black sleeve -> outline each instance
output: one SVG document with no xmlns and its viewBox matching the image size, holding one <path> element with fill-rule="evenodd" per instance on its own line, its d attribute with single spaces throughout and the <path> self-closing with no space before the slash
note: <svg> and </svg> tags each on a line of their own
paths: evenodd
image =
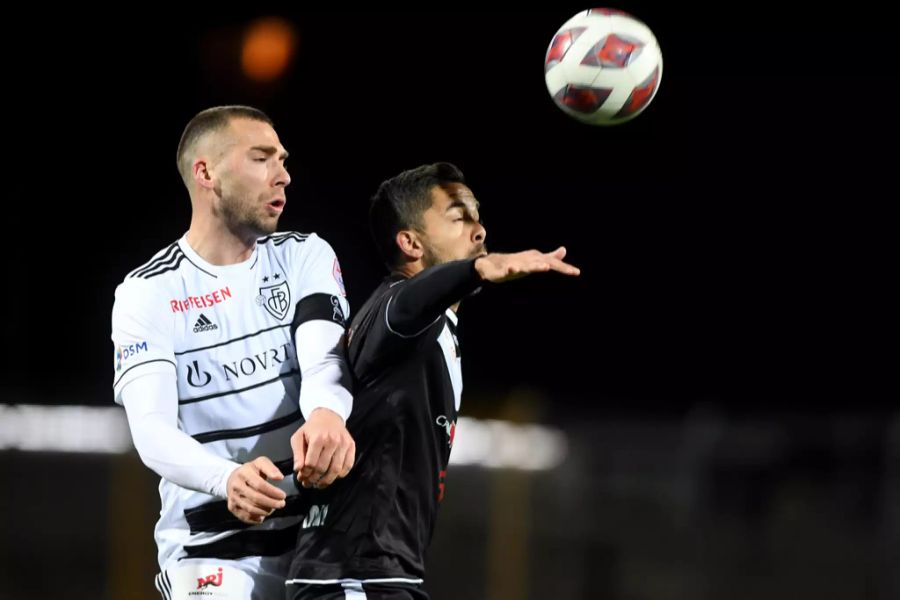
<svg viewBox="0 0 900 600">
<path fill-rule="evenodd" d="M 445 310 L 478 288 L 483 283 L 474 266 L 475 258 L 446 263 L 428 268 L 406 281 L 393 297 L 387 308 L 387 322 L 391 330 L 401 335 L 410 336 L 415 335 L 422 331 L 442 315 Z"/>
</svg>

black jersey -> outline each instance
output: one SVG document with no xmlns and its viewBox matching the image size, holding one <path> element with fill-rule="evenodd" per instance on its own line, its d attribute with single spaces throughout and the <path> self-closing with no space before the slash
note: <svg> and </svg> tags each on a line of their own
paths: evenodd
<svg viewBox="0 0 900 600">
<path fill-rule="evenodd" d="M 386 580 L 405 583 L 421 581 L 424 574 L 424 554 L 432 536 L 454 436 L 462 386 L 459 345 L 456 335 L 456 315 L 449 307 L 475 290 L 481 283 L 471 259 L 432 267 L 409 279 L 396 276 L 385 280 L 356 315 L 349 332 L 348 360 L 355 378 L 354 405 L 347 426 L 357 445 L 357 461 L 349 476 L 324 490 L 311 493 L 311 507 L 298 537 L 298 546 L 288 583 L 317 583 L 335 579 Z"/>
</svg>

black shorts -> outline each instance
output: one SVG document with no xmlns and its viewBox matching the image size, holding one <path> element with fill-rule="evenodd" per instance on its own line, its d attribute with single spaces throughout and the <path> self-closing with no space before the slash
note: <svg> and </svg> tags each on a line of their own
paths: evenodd
<svg viewBox="0 0 900 600">
<path fill-rule="evenodd" d="M 387 584 L 381 583 L 308 584 L 298 584 L 292 583 L 287 585 L 287 600 L 428 600 L 428 596 L 420 585 L 396 583 Z"/>
</svg>

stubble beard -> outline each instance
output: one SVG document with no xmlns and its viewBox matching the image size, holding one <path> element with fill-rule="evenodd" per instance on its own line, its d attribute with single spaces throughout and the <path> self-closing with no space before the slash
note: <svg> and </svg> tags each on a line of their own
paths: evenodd
<svg viewBox="0 0 900 600">
<path fill-rule="evenodd" d="M 260 213 L 259 209 L 262 205 L 257 206 L 256 203 L 246 200 L 246 196 L 223 191 L 219 185 L 215 191 L 220 200 L 217 206 L 212 207 L 214 214 L 221 219 L 229 230 L 243 237 L 246 233 L 258 238 L 274 233 L 277 229 L 278 218 L 264 219 Z"/>
</svg>

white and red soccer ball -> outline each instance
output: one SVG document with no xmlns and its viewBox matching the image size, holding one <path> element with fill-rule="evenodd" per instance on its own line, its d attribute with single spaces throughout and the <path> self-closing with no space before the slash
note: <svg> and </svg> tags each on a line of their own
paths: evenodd
<svg viewBox="0 0 900 600">
<path fill-rule="evenodd" d="M 550 44 L 545 57 L 545 78 L 548 90 L 555 103 L 566 113 L 583 122 L 595 125 L 611 125 L 625 122 L 640 114 L 649 104 L 658 90 L 663 66 L 662 55 L 654 34 L 644 23 L 619 10 L 601 8 L 582 11 L 570 19 L 558 30 Z"/>
</svg>

